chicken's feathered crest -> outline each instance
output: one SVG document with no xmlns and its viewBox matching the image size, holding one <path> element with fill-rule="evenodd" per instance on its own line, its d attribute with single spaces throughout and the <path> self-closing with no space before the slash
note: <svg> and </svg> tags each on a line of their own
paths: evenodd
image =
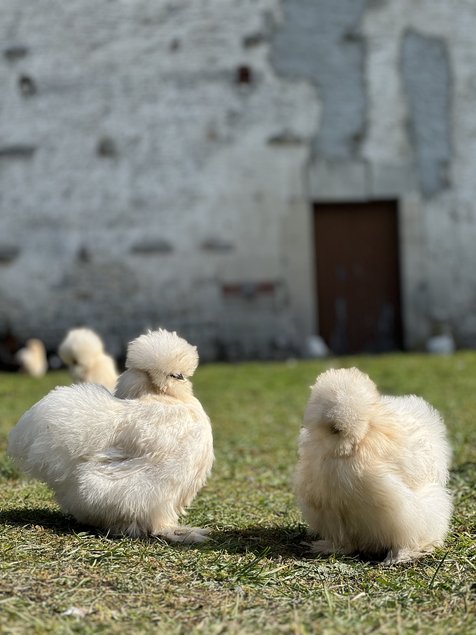
<svg viewBox="0 0 476 635">
<path fill-rule="evenodd" d="M 103 354 L 104 350 L 103 344 L 101 339 L 93 330 L 85 328 L 76 328 L 69 331 L 58 349 L 58 355 L 65 364 L 70 365 L 78 362 L 86 365 L 90 363 L 92 359 Z"/>
<path fill-rule="evenodd" d="M 184 379 L 192 375 L 197 368 L 199 359 L 196 347 L 190 344 L 184 339 L 178 336 L 176 332 L 170 332 L 164 329 L 159 329 L 155 331 L 149 331 L 129 343 L 125 365 L 127 369 L 134 369 L 146 372 L 154 383 L 159 387 L 165 386 L 170 376 L 176 379 Z"/>
<path fill-rule="evenodd" d="M 305 424 L 309 426 L 321 424 L 326 424 L 330 426 L 331 431 L 342 436 L 353 443 L 357 443 L 366 435 L 373 410 L 379 402 L 379 394 L 375 384 L 368 376 L 355 368 L 348 369 L 331 369 L 320 375 L 311 389 L 311 396 L 305 414 Z"/>
</svg>

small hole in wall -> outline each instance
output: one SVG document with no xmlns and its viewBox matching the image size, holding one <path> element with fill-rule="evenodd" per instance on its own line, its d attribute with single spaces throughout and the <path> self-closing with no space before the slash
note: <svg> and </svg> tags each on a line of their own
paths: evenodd
<svg viewBox="0 0 476 635">
<path fill-rule="evenodd" d="M 91 260 L 91 255 L 89 251 L 86 246 L 82 245 L 79 249 L 77 253 L 77 260 L 82 263 L 89 263 Z"/>
<path fill-rule="evenodd" d="M 253 76 L 252 69 L 246 65 L 242 65 L 236 68 L 236 83 L 241 84 L 251 84 L 253 80 Z"/>
<path fill-rule="evenodd" d="M 18 80 L 18 86 L 21 93 L 24 97 L 30 97 L 36 94 L 37 90 L 36 85 L 33 79 L 26 75 L 21 75 Z"/>
<path fill-rule="evenodd" d="M 6 48 L 3 52 L 4 57 L 9 61 L 12 62 L 25 57 L 28 55 L 28 48 L 22 45 L 13 45 Z"/>
<path fill-rule="evenodd" d="M 118 151 L 117 146 L 114 140 L 109 137 L 105 136 L 99 139 L 96 147 L 96 151 L 97 155 L 103 158 L 114 158 L 118 156 Z"/>
</svg>

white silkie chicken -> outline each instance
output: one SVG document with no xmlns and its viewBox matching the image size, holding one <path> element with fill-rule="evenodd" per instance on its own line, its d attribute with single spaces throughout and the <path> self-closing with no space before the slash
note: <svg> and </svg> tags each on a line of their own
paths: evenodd
<svg viewBox="0 0 476 635">
<path fill-rule="evenodd" d="M 115 360 L 105 352 L 103 343 L 99 335 L 89 328 L 82 327 L 72 329 L 68 332 L 59 347 L 58 352 L 59 357 L 67 367 L 75 383 L 91 383 L 100 384 L 113 391 L 118 377 Z"/>
<path fill-rule="evenodd" d="M 15 358 L 20 367 L 21 371 L 33 377 L 43 377 L 46 373 L 48 369 L 48 364 L 46 352 L 43 342 L 35 337 L 27 340 L 25 347 L 19 350 L 16 354 Z"/>
<path fill-rule="evenodd" d="M 211 424 L 199 401 L 194 396 L 189 378 L 198 366 L 198 350 L 173 332 L 159 330 L 140 336 L 129 344 L 125 370 L 118 383 L 118 396 L 112 396 L 102 385 L 84 384 L 56 388 L 24 414 L 9 435 L 8 452 L 16 464 L 28 474 L 45 482 L 53 489 L 60 507 L 81 522 L 118 534 L 134 536 L 157 535 L 174 542 L 201 542 L 206 540 L 206 529 L 179 526 L 178 519 L 204 484 L 212 466 L 214 457 Z M 134 386 L 128 393 L 125 386 Z"/>
<path fill-rule="evenodd" d="M 382 396 L 368 376 L 353 368 L 327 371 L 319 376 L 311 390 L 299 439 L 299 458 L 295 478 L 295 493 L 304 518 L 312 531 L 318 533 L 322 539 L 312 543 L 311 548 L 316 553 L 360 553 L 385 557 L 386 564 L 412 560 L 442 545 L 448 529 L 452 510 L 451 497 L 446 487 L 451 453 L 444 424 L 438 412 L 422 399 L 413 395 L 401 397 Z"/>
</svg>

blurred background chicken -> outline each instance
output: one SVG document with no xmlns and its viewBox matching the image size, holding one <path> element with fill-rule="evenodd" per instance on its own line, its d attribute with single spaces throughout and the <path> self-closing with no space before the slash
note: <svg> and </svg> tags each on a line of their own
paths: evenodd
<svg viewBox="0 0 476 635">
<path fill-rule="evenodd" d="M 110 390 L 114 389 L 118 376 L 115 362 L 113 358 L 105 353 L 102 340 L 92 329 L 82 327 L 70 330 L 60 345 L 58 351 L 59 357 L 68 368 L 75 384 L 83 382 L 101 384 Z"/>
<path fill-rule="evenodd" d="M 33 338 L 27 340 L 24 348 L 22 348 L 16 353 L 15 358 L 20 367 L 21 371 L 33 377 L 40 377 L 44 376 L 48 368 L 48 363 L 45 348 L 41 340 Z"/>
<path fill-rule="evenodd" d="M 300 508 L 312 531 L 318 533 L 322 539 L 311 544 L 315 553 L 362 553 L 386 557 L 386 564 L 412 560 L 442 544 L 448 529 L 452 508 L 451 497 L 446 488 L 451 451 L 443 422 L 437 411 L 422 399 L 413 395 L 401 397 L 381 396 L 372 380 L 355 368 L 328 371 L 320 375 L 312 388 L 299 441 L 299 460 L 296 472 L 295 489 Z"/>
<path fill-rule="evenodd" d="M 172 541 L 187 542 L 200 542 L 206 539 L 206 529 L 178 526 L 178 517 L 191 502 L 209 475 L 214 459 L 211 424 L 199 401 L 194 396 L 189 378 L 198 366 L 198 351 L 175 333 L 159 330 L 141 336 L 129 344 L 127 356 L 128 369 L 119 382 L 120 393 L 124 397 L 140 392 L 140 399 L 116 398 L 101 386 L 86 384 L 56 388 L 24 414 L 9 436 L 8 452 L 16 464 L 28 474 L 45 482 L 53 489 L 60 507 L 81 522 L 116 533 L 123 533 L 131 536 L 160 535 Z M 124 392 L 125 386 L 134 387 L 129 395 Z"/>
</svg>

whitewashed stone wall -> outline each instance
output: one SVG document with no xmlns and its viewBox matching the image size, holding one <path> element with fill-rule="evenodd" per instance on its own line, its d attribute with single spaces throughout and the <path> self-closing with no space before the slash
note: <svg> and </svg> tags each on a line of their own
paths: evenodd
<svg viewBox="0 0 476 635">
<path fill-rule="evenodd" d="M 29 3 L 1 0 L 0 17 L 0 333 L 13 332 L 19 339 L 39 335 L 54 349 L 67 327 L 86 323 L 100 331 L 115 354 L 144 327 L 162 325 L 178 329 L 198 345 L 205 357 L 255 356 L 299 352 L 306 337 L 316 329 L 310 206 L 313 201 L 392 197 L 400 200 L 405 335 L 408 346 L 420 345 L 438 320 L 450 323 L 460 345 L 476 345 L 475 234 L 476 104 L 476 3 L 459 1 L 457 11 L 452 0 L 381 0 L 193 0 L 39 0 Z M 427 103 L 437 105 L 424 117 Z M 426 60 L 422 76 L 419 58 Z"/>
<path fill-rule="evenodd" d="M 164 325 L 177 328 L 201 345 L 206 355 L 269 354 L 270 348 L 289 345 L 298 332 L 312 330 L 309 310 L 311 290 L 309 265 L 294 274 L 302 255 L 292 236 L 297 232 L 288 217 L 307 213 L 303 172 L 309 153 L 309 141 L 318 128 L 319 105 L 314 88 L 305 82 L 279 78 L 269 63 L 269 36 L 279 18 L 279 3 L 273 0 L 167 1 L 162 0 L 99 2 L 92 0 L 19 2 L 7 0 L 0 3 L 1 65 L 0 177 L 1 181 L 0 270 L 0 326 L 12 328 L 21 338 L 35 333 L 54 346 L 66 327 L 86 322 L 99 330 L 115 350 L 147 326 Z M 297 300 L 292 285 L 301 291 Z"/>
<path fill-rule="evenodd" d="M 402 240 L 407 338 L 410 344 L 417 343 L 427 336 L 438 322 L 448 323 L 461 346 L 476 346 L 476 250 L 473 245 L 476 235 L 476 73 L 476 47 L 474 37 L 476 30 L 476 4 L 470 0 L 454 3 L 443 0 L 375 2 L 363 20 L 363 31 L 368 52 L 367 75 L 369 102 L 368 129 L 362 157 L 372 166 L 380 165 L 402 174 L 408 165 L 414 165 L 413 175 L 416 181 L 401 179 L 399 191 L 402 207 Z M 412 95 L 407 94 L 412 82 L 405 84 L 405 74 L 422 72 L 419 90 L 424 93 L 421 102 L 430 101 L 425 111 L 425 129 L 415 132 L 415 118 L 412 112 Z M 414 51 L 419 56 L 410 62 L 404 58 L 405 40 L 416 35 L 425 42 L 434 61 L 439 59 L 439 68 L 430 73 L 421 48 Z M 431 183 L 425 183 L 424 163 L 432 164 L 440 159 L 439 171 L 440 188 L 432 191 Z M 446 88 L 448 96 L 446 103 L 446 121 L 436 120 L 432 102 L 440 100 Z M 448 65 L 448 76 L 440 70 Z M 405 70 L 404 63 L 414 68 Z"/>
</svg>

